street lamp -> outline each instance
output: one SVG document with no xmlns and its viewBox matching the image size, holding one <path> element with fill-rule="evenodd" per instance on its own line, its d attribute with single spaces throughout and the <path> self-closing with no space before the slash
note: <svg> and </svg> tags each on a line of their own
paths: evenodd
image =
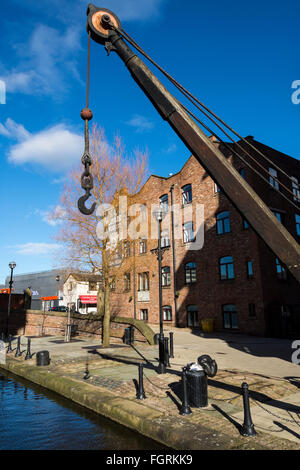
<svg viewBox="0 0 300 470">
<path fill-rule="evenodd" d="M 9 284 L 9 293 L 8 308 L 6 326 L 5 337 L 8 338 L 8 332 L 9 320 L 11 305 L 11 297 L 13 281 L 13 271 L 16 266 L 16 263 L 13 261 L 9 263 L 9 267 L 11 270 L 11 274 Z"/>
<path fill-rule="evenodd" d="M 60 280 L 60 275 L 58 275 L 56 276 L 57 286 L 57 295 L 58 305 L 56 306 L 59 306 L 59 284 L 58 284 Z"/>
<path fill-rule="evenodd" d="M 166 215 L 165 211 L 161 209 L 153 211 L 153 217 L 157 220 L 158 224 L 158 247 L 157 251 L 158 263 L 158 268 L 159 290 L 159 320 L 160 324 L 159 341 L 159 358 L 158 373 L 166 373 L 165 354 L 164 336 L 163 329 L 163 322 L 162 299 L 162 259 L 161 236 L 161 227 L 162 221 Z"/>
</svg>

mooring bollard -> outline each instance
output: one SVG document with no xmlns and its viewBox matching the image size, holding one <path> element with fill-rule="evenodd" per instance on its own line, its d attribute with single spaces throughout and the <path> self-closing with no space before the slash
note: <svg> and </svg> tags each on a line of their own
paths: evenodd
<svg viewBox="0 0 300 470">
<path fill-rule="evenodd" d="M 158 343 L 159 345 L 159 362 L 157 370 L 159 374 L 163 374 L 166 373 L 165 354 L 165 345 L 164 338 L 159 337 Z"/>
<path fill-rule="evenodd" d="M 187 388 L 187 384 L 186 369 L 185 366 L 182 370 L 182 376 L 183 392 L 183 396 L 182 405 L 179 414 L 182 415 L 188 415 L 192 413 L 190 406 L 189 407 Z"/>
<path fill-rule="evenodd" d="M 9 335 L 8 342 L 7 353 L 11 353 L 13 351 L 11 343 L 12 343 L 12 335 Z"/>
<path fill-rule="evenodd" d="M 169 356 L 169 343 L 168 345 L 169 340 L 168 338 L 164 338 L 164 352 L 165 356 L 164 358 L 164 362 L 167 367 L 170 367 Z"/>
<path fill-rule="evenodd" d="M 247 382 L 243 382 L 242 385 L 243 402 L 244 408 L 244 422 L 243 422 L 241 434 L 244 436 L 249 437 L 255 436 L 257 434 L 254 428 L 254 425 L 252 421 L 250 410 L 249 391 Z"/>
<path fill-rule="evenodd" d="M 84 380 L 88 380 L 90 377 L 90 375 L 88 367 L 88 359 L 87 357 L 86 365 L 85 374 L 83 378 Z"/>
<path fill-rule="evenodd" d="M 136 398 L 140 400 L 142 400 L 146 398 L 145 391 L 144 393 L 143 378 L 143 364 L 141 363 L 138 365 L 139 369 L 139 378 L 138 391 L 136 395 Z"/>
<path fill-rule="evenodd" d="M 31 340 L 32 339 L 28 338 L 27 346 L 26 357 L 25 355 L 25 360 L 27 360 L 31 359 L 32 356 L 30 348 L 31 346 Z"/>
<path fill-rule="evenodd" d="M 170 358 L 174 358 L 174 333 L 172 332 L 169 333 L 170 341 L 170 349 L 169 356 Z"/>
<path fill-rule="evenodd" d="M 15 355 L 15 357 L 20 357 L 22 355 L 21 348 L 21 338 L 19 335 L 17 342 L 17 349 Z"/>
</svg>

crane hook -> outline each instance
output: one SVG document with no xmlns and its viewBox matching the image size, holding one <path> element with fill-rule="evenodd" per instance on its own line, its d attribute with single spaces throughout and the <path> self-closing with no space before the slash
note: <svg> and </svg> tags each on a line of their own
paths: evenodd
<svg viewBox="0 0 300 470">
<path fill-rule="evenodd" d="M 86 194 L 82 196 L 78 199 L 78 208 L 81 213 L 86 215 L 90 215 L 94 212 L 96 205 L 95 201 L 90 208 L 85 207 L 85 203 L 91 195 L 89 189 L 86 189 Z"/>
</svg>

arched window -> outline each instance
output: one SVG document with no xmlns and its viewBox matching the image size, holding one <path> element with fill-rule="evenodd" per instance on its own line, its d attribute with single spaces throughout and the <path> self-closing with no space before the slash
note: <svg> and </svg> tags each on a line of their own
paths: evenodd
<svg viewBox="0 0 300 470">
<path fill-rule="evenodd" d="M 187 307 L 187 325 L 188 327 L 192 327 L 199 326 L 198 309 L 199 308 L 195 305 L 190 305 L 188 306 Z"/>
<path fill-rule="evenodd" d="M 216 219 L 217 225 L 216 223 L 217 229 L 217 234 L 222 234 L 231 232 L 230 231 L 230 216 L 228 211 L 224 211 L 218 214 L 217 213 Z"/>
<path fill-rule="evenodd" d="M 168 194 L 165 194 L 160 197 L 160 208 L 167 212 L 168 210 Z"/>
<path fill-rule="evenodd" d="M 167 266 L 162 268 L 162 286 L 170 286 L 171 281 L 170 274 L 170 267 Z"/>
<path fill-rule="evenodd" d="M 194 262 L 190 262 L 185 265 L 185 280 L 186 284 L 190 284 L 196 282 L 196 263 Z"/>
<path fill-rule="evenodd" d="M 166 321 L 172 321 L 172 310 L 171 306 L 167 305 L 162 307 L 163 315 L 163 320 Z"/>
<path fill-rule="evenodd" d="M 192 202 L 192 188 L 191 184 L 188 184 L 182 187 L 182 204 L 184 205 L 188 204 Z"/>
<path fill-rule="evenodd" d="M 234 279 L 234 270 L 233 257 L 229 256 L 225 256 L 225 257 L 220 258 L 219 262 L 220 270 L 220 278 L 221 280 L 225 280 Z"/>
<path fill-rule="evenodd" d="M 226 304 L 222 306 L 223 320 L 223 325 L 225 329 L 237 329 L 238 327 L 238 315 L 236 307 L 234 304 Z"/>
</svg>

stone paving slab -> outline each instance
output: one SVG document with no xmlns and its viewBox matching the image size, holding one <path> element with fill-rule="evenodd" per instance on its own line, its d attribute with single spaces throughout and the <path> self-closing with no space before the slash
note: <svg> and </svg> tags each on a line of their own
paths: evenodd
<svg viewBox="0 0 300 470">
<path fill-rule="evenodd" d="M 14 353 L 7 356 L 12 359 L 12 369 L 19 363 L 21 374 L 28 375 L 30 380 L 46 380 L 47 386 L 82 404 L 86 400 L 86 405 L 92 409 L 153 438 L 179 449 L 187 442 L 186 437 L 190 434 L 192 441 L 189 448 L 252 449 L 260 448 L 281 449 L 300 449 L 299 425 L 284 422 L 284 417 L 299 421 L 300 401 L 299 382 L 286 380 L 248 371 L 226 369 L 218 371 L 217 376 L 208 380 L 209 407 L 202 409 L 192 408 L 193 413 L 189 416 L 183 417 L 178 414 L 182 399 L 181 374 L 181 366 L 177 354 L 171 361 L 171 365 L 166 374 L 158 375 L 155 369 L 157 362 L 157 346 L 122 347 L 102 349 L 98 342 L 89 339 L 68 343 L 62 343 L 53 338 L 32 338 L 32 351 L 42 350 L 46 349 L 50 351 L 51 363 L 47 368 L 35 367 L 35 356 L 29 361 L 24 361 L 24 357 L 14 359 Z M 253 420 L 258 432 L 258 437 L 250 440 L 239 435 L 239 427 L 243 419 L 243 408 L 240 384 L 245 381 L 249 384 L 251 396 L 265 407 L 267 406 L 282 419 L 281 426 L 275 430 L 273 420 L 267 412 L 253 405 Z M 138 363 L 144 362 L 144 386 L 147 399 L 142 401 L 136 400 L 136 384 L 138 377 Z M 87 365 L 91 376 L 87 381 L 83 379 Z M 296 412 L 291 414 L 291 404 L 297 406 Z M 166 431 L 161 429 L 162 422 L 167 427 Z M 52 378 L 46 377 L 48 370 Z M 55 377 L 61 378 L 57 384 Z M 98 395 L 103 398 L 97 400 Z M 23 338 L 22 344 L 26 343 Z M 66 386 L 69 391 L 65 392 Z"/>
</svg>

